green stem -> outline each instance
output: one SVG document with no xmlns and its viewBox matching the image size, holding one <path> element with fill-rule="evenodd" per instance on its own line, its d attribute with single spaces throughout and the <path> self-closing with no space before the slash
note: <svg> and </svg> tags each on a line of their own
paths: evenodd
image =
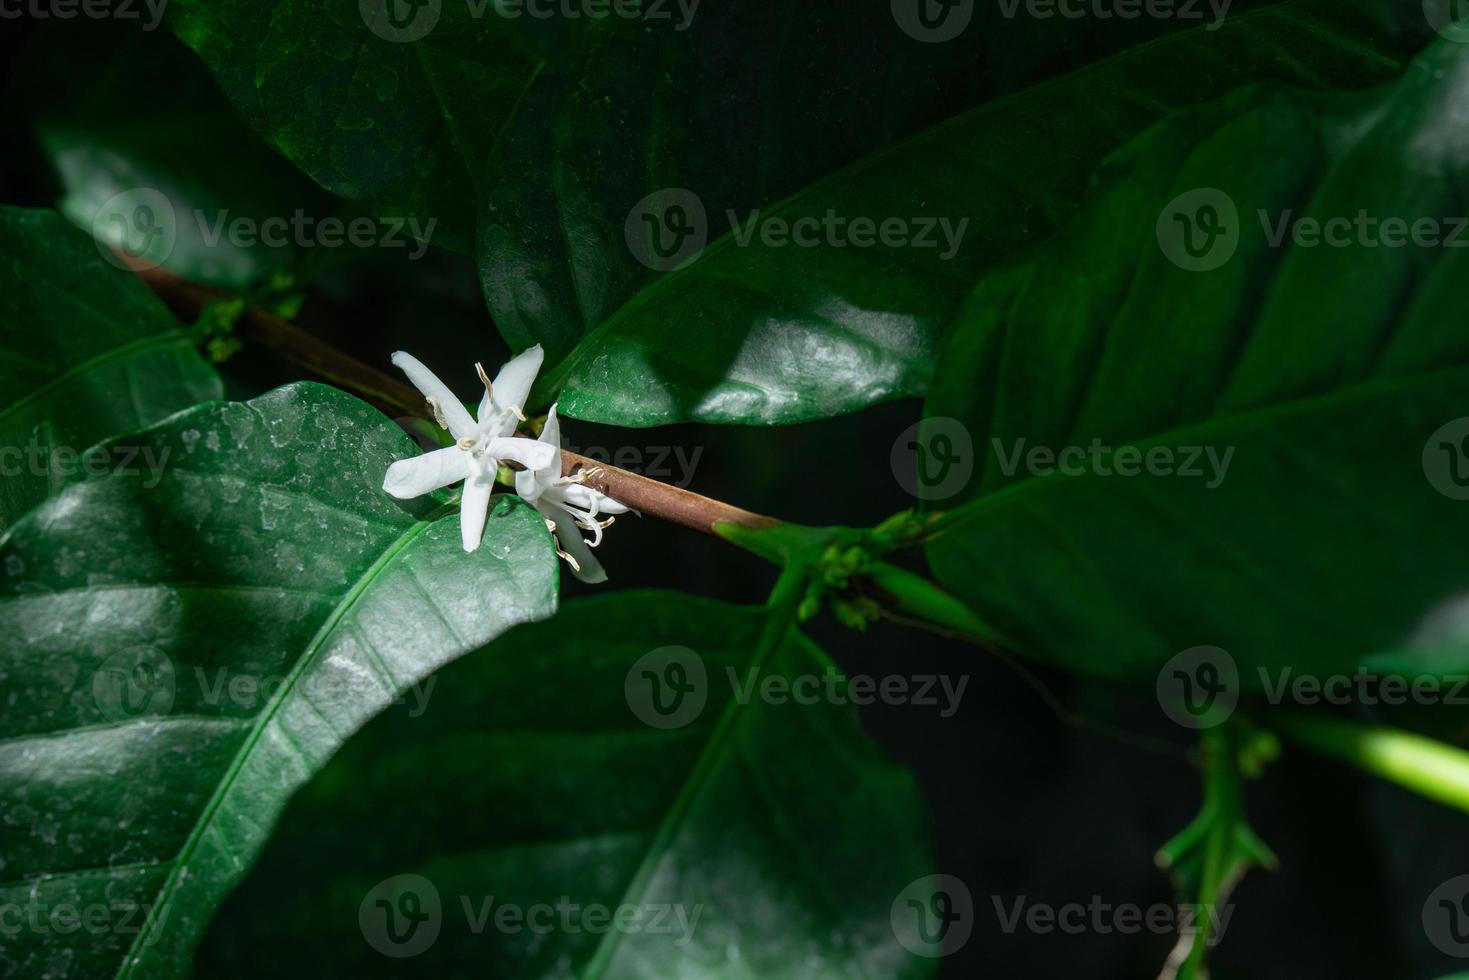
<svg viewBox="0 0 1469 980">
<path fill-rule="evenodd" d="M 881 561 L 872 564 L 865 572 L 865 577 L 892 599 L 892 604 L 899 612 L 991 646 L 1011 646 L 1000 633 L 975 614 L 958 599 L 923 576 Z"/>
<path fill-rule="evenodd" d="M 1203 731 L 1201 742 L 1204 783 L 1204 812 L 1209 815 L 1208 829 L 1203 845 L 1204 851 L 1198 895 L 1200 914 L 1196 923 L 1197 930 L 1186 960 L 1178 974 L 1178 980 L 1194 980 L 1201 975 L 1207 956 L 1216 911 L 1225 897 L 1233 862 L 1231 846 L 1236 823 L 1243 820 L 1243 794 L 1233 756 L 1234 737 L 1228 725 Z"/>
<path fill-rule="evenodd" d="M 789 566 L 782 569 L 765 605 L 774 620 L 780 619 L 780 614 L 794 609 L 803 594 L 804 586 L 804 569 Z"/>
<path fill-rule="evenodd" d="M 1394 782 L 1446 805 L 1469 813 L 1469 752 L 1425 736 L 1386 726 L 1367 725 L 1327 715 L 1289 712 L 1261 719 L 1298 743 L 1316 751 L 1349 763 L 1380 778 Z"/>
<path fill-rule="evenodd" d="M 1254 866 L 1273 868 L 1278 864 L 1272 851 L 1252 832 L 1245 815 L 1244 786 L 1244 755 L 1248 737 L 1237 721 L 1201 732 L 1200 763 L 1203 780 L 1203 801 L 1198 815 L 1187 827 L 1158 851 L 1157 864 L 1171 872 L 1182 894 L 1188 896 L 1194 913 L 1192 923 L 1181 929 L 1174 956 L 1183 955 L 1174 972 L 1164 971 L 1164 975 L 1179 980 L 1196 980 L 1207 975 L 1206 966 L 1209 949 L 1224 918 L 1230 895 L 1239 878 Z"/>
</svg>

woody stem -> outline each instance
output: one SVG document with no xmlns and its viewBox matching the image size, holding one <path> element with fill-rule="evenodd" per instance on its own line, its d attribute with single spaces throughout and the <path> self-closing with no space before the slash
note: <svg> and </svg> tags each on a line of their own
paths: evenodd
<svg viewBox="0 0 1469 980">
<path fill-rule="evenodd" d="M 417 389 L 356 359 L 280 317 L 252 305 L 243 312 L 235 330 L 243 340 L 270 349 L 292 363 L 329 382 L 352 391 L 389 414 L 425 417 L 426 403 Z M 608 495 L 640 513 L 713 535 L 715 524 L 726 523 L 754 529 L 775 526 L 780 521 L 563 450 L 563 476 L 585 473 L 584 484 Z M 141 268 L 134 264 L 134 271 L 180 319 L 194 320 L 209 302 L 226 297 L 228 293 L 181 278 L 161 268 Z M 117 253 L 126 262 L 130 257 Z"/>
</svg>

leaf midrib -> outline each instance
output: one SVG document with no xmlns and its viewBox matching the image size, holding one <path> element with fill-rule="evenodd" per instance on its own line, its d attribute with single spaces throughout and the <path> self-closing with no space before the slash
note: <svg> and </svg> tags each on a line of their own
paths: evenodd
<svg viewBox="0 0 1469 980">
<path fill-rule="evenodd" d="M 218 783 L 201 817 L 195 823 L 177 856 L 169 862 L 171 871 L 155 898 L 155 904 L 166 903 L 180 881 L 180 872 L 186 865 L 251 753 L 287 696 L 293 692 L 297 681 L 349 611 L 367 590 L 379 574 L 414 540 L 453 508 L 446 506 L 414 525 L 397 538 L 362 575 L 334 609 L 309 643 L 269 702 L 256 718 L 244 742 Z M 115 976 L 116 980 L 131 977 L 138 958 L 138 950 L 153 945 L 157 940 L 156 933 L 161 927 L 153 920 L 145 930 L 140 930 L 124 956 Z"/>
<path fill-rule="evenodd" d="M 749 717 L 749 704 L 743 704 L 732 694 L 690 773 L 645 849 L 644 855 L 617 904 L 625 905 L 645 890 L 655 871 L 660 857 L 664 853 L 691 810 L 696 799 L 729 756 L 725 751 L 744 720 Z M 749 667 L 759 670 L 771 659 L 794 627 L 794 620 L 790 610 L 766 609 L 759 646 L 750 659 Z M 587 979 L 603 976 L 621 940 L 619 931 L 613 930 L 603 935 L 581 975 Z M 783 621 L 775 622 L 772 617 L 783 617 Z"/>
<path fill-rule="evenodd" d="M 82 376 L 107 364 L 153 348 L 187 343 L 184 335 L 178 331 L 170 330 L 139 338 L 74 365 L 21 398 L 0 412 L 0 423 L 4 422 L 25 408 L 41 400 L 53 392 Z"/>
</svg>

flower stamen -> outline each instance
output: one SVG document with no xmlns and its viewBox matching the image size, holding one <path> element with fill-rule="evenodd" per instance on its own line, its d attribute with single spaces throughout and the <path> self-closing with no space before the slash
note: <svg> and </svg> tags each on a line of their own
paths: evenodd
<svg viewBox="0 0 1469 980">
<path fill-rule="evenodd" d="M 558 556 L 566 561 L 574 571 L 578 572 L 582 571 L 581 566 L 573 556 L 562 550 L 558 545 L 555 549 Z"/>
</svg>

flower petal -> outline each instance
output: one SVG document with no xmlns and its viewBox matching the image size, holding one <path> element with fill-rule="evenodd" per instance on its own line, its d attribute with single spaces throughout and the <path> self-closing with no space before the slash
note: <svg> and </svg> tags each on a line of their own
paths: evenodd
<svg viewBox="0 0 1469 980">
<path fill-rule="evenodd" d="M 427 398 L 433 399 L 437 403 L 450 432 L 456 440 L 475 433 L 475 424 L 468 411 L 448 387 L 431 371 L 418 360 L 405 352 L 399 351 L 391 355 L 392 362 L 403 371 L 413 385 Z"/>
<path fill-rule="evenodd" d="M 560 488 L 567 502 L 588 512 L 615 515 L 629 512 L 628 507 L 603 493 L 585 485 L 572 483 Z"/>
<path fill-rule="evenodd" d="M 401 499 L 410 499 L 466 479 L 470 472 L 470 456 L 455 446 L 426 453 L 420 456 L 395 462 L 388 469 L 384 480 L 383 489 L 392 496 Z"/>
<path fill-rule="evenodd" d="M 541 346 L 537 344 L 513 358 L 503 366 L 493 381 L 493 403 L 496 410 L 502 412 L 512 408 L 522 411 L 542 363 L 544 354 Z"/>
<path fill-rule="evenodd" d="M 480 545 L 487 518 L 487 514 L 494 483 L 493 472 L 487 478 L 482 474 L 475 473 L 465 481 L 461 506 L 461 529 L 463 549 L 467 552 L 474 552 Z"/>
<path fill-rule="evenodd" d="M 543 500 L 537 506 L 538 510 L 555 523 L 555 535 L 561 550 L 572 556 L 578 567 L 572 569 L 574 577 L 583 582 L 597 584 L 607 581 L 606 572 L 582 537 L 580 530 L 569 513 L 561 507 Z"/>
<path fill-rule="evenodd" d="M 510 459 L 532 470 L 547 469 L 555 459 L 556 453 L 552 446 L 537 441 L 521 437 L 512 438 L 495 438 L 490 441 L 486 451 L 489 456 L 499 460 Z"/>
<path fill-rule="evenodd" d="M 555 451 L 552 463 L 547 467 L 549 479 L 554 480 L 561 476 L 563 468 L 561 449 L 561 434 L 557 409 L 557 404 L 553 403 L 549 410 L 538 441 L 553 447 Z"/>
<path fill-rule="evenodd" d="M 614 515 L 624 514 L 632 511 L 628 506 L 606 495 L 593 490 L 592 493 L 597 493 L 599 498 L 599 512 L 603 514 Z"/>
<path fill-rule="evenodd" d="M 538 477 L 535 470 L 521 470 L 515 474 L 515 483 L 517 494 L 528 503 L 535 503 L 545 491 L 546 486 Z"/>
<path fill-rule="evenodd" d="M 541 441 L 559 448 L 561 444 L 559 417 L 557 413 L 558 403 L 553 403 L 548 411 L 545 423 L 539 438 Z"/>
</svg>

